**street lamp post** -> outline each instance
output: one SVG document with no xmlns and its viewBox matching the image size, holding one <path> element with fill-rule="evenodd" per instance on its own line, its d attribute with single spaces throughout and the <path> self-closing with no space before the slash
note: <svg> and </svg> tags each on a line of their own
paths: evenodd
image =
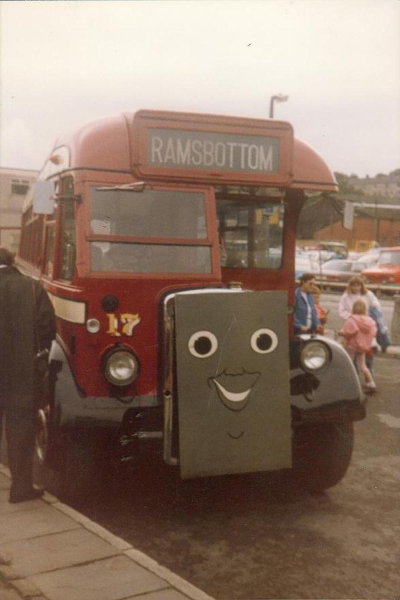
<svg viewBox="0 0 400 600">
<path fill-rule="evenodd" d="M 274 101 L 279 102 L 286 102 L 289 98 L 289 96 L 280 94 L 279 95 L 275 95 L 271 97 L 270 103 L 270 107 L 269 118 L 273 118 L 274 106 Z"/>
</svg>

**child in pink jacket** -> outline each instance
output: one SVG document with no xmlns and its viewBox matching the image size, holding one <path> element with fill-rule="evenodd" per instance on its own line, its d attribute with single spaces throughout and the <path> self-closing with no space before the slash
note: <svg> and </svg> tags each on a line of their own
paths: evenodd
<svg viewBox="0 0 400 600">
<path fill-rule="evenodd" d="M 371 349 L 373 341 L 377 332 L 377 327 L 374 320 L 366 314 L 367 312 L 366 306 L 363 300 L 359 299 L 354 302 L 351 315 L 346 321 L 343 327 L 338 333 L 345 338 L 345 346 L 350 356 L 357 366 L 364 374 L 367 384 L 367 393 L 372 394 L 376 393 L 377 389 L 371 373 L 367 367 L 365 358 L 367 352 Z"/>
</svg>

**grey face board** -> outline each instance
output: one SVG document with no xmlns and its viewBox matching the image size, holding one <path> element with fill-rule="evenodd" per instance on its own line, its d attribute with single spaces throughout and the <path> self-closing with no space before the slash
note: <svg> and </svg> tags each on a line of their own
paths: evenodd
<svg viewBox="0 0 400 600">
<path fill-rule="evenodd" d="M 176 346 L 178 393 L 180 465 L 182 478 L 273 470 L 291 467 L 291 441 L 287 301 L 286 292 L 211 292 L 180 294 L 176 295 Z"/>
</svg>

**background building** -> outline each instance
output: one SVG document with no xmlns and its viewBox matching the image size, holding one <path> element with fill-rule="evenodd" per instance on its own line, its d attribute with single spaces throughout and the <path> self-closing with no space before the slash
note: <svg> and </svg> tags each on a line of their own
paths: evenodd
<svg viewBox="0 0 400 600">
<path fill-rule="evenodd" d="M 376 177 L 361 179 L 355 176 L 349 177 L 339 173 L 335 173 L 339 186 L 339 193 L 328 196 L 321 195 L 310 198 L 305 205 L 300 216 L 297 233 L 299 244 L 302 240 L 331 241 L 344 241 L 350 250 L 356 248 L 358 242 L 363 241 L 376 242 L 381 246 L 400 246 L 400 168 L 387 175 L 380 174 Z M 351 230 L 344 227 L 343 223 L 346 202 L 352 204 L 354 211 L 353 226 Z"/>
<path fill-rule="evenodd" d="M 15 253 L 18 249 L 20 233 L 22 208 L 27 193 L 31 185 L 37 179 L 38 171 L 33 170 L 15 169 L 0 167 L 0 245 Z"/>
<path fill-rule="evenodd" d="M 362 192 L 366 197 L 388 198 L 386 199 L 395 198 L 400 199 L 400 169 L 397 169 L 388 175 L 380 174 L 373 178 L 368 177 L 366 178 L 359 178 L 356 176 L 350 176 L 347 183 L 350 188 L 352 188 L 356 192 Z"/>
</svg>

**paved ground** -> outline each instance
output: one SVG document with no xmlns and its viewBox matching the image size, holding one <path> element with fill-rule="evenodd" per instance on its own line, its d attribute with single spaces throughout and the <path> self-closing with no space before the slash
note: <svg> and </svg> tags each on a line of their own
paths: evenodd
<svg viewBox="0 0 400 600">
<path fill-rule="evenodd" d="M 40 600 L 212 600 L 209 596 L 134 548 L 130 544 L 115 536 L 48 494 L 41 499 L 14 505 L 8 503 L 10 481 L 8 469 L 0 466 L 0 600 L 16 600 L 20 598 L 34 598 Z"/>
<path fill-rule="evenodd" d="M 400 589 L 398 524 L 400 515 L 398 497 L 399 490 L 400 364 L 397 359 L 378 356 L 374 364 L 379 393 L 369 399 L 366 419 L 355 424 L 355 450 L 348 473 L 339 484 L 321 495 L 308 495 L 293 487 L 282 477 L 229 478 L 219 481 L 177 481 L 153 477 L 151 473 L 93 486 L 96 493 L 87 494 L 76 506 L 80 511 L 219 600 L 349 598 L 371 598 L 388 599 L 399 598 Z"/>
<path fill-rule="evenodd" d="M 21 598 L 32 598 L 42 600 L 211 600 L 209 596 L 138 550 L 130 543 L 116 536 L 48 494 L 42 499 L 11 506 L 8 502 L 9 476 L 7 468 L 0 467 L 0 600 L 17 600 Z M 369 488 L 372 503 L 374 493 L 381 490 L 381 480 L 375 482 L 375 464 L 380 457 L 363 457 L 362 480 L 354 482 L 358 485 L 364 481 L 368 470 Z M 307 522 L 307 532 L 313 529 L 338 544 L 336 527 L 325 530 L 322 520 L 316 520 L 314 504 L 312 521 Z M 393 555 L 382 549 L 376 559 L 382 567 L 388 585 L 386 568 L 391 565 Z M 364 539 L 365 553 L 376 552 L 380 546 L 374 538 Z M 376 416 L 391 427 L 396 419 L 385 413 L 382 406 Z M 355 529 L 355 535 L 348 534 L 358 554 L 362 548 L 356 545 L 361 530 Z M 400 357 L 400 347 L 389 347 L 389 356 Z M 383 465 L 390 480 L 392 466 L 385 459 Z M 370 444 L 379 444 L 371 427 L 369 438 Z M 309 499 L 313 503 L 328 504 L 325 499 Z M 392 536 L 393 528 L 392 522 L 384 535 Z M 206 537 L 205 546 L 210 555 L 210 537 Z M 349 562 L 349 567 L 356 579 L 355 564 Z M 292 545 L 283 540 L 288 552 L 292 550 Z M 387 505 L 383 516 L 388 520 L 389 509 Z M 307 547 L 303 546 L 302 556 L 307 558 Z M 222 585 L 220 568 L 218 572 L 218 585 Z M 359 502 L 357 502 L 357 518 L 360 523 Z M 368 562 L 376 555 L 361 557 Z M 216 597 L 227 598 L 222 593 Z M 352 485 L 351 472 L 348 481 Z M 296 553 L 293 559 L 300 560 Z M 369 425 L 361 423 L 360 428 Z M 383 497 L 382 502 L 389 500 Z"/>
</svg>

